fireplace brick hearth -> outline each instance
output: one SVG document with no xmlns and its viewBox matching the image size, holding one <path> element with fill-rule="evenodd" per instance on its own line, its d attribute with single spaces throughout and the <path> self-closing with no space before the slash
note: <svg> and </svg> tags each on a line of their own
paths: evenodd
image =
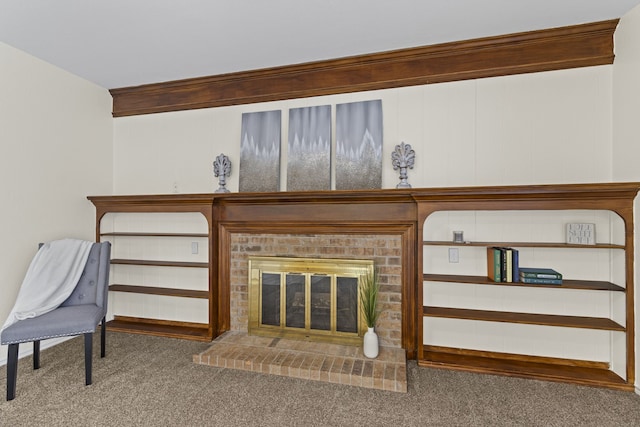
<svg viewBox="0 0 640 427">
<path fill-rule="evenodd" d="M 254 336 L 249 336 L 243 331 L 229 331 L 215 339 L 210 347 L 202 353 L 193 356 L 194 363 L 223 368 L 243 370 L 264 374 L 286 376 L 301 379 L 319 381 L 396 392 L 407 392 L 406 358 L 404 350 L 400 348 L 381 347 L 379 356 L 375 359 L 368 359 L 363 355 L 361 347 Z"/>
</svg>

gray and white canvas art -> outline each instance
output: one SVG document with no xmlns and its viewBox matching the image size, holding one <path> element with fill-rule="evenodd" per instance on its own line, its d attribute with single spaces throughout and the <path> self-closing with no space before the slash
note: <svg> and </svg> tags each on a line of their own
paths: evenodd
<svg viewBox="0 0 640 427">
<path fill-rule="evenodd" d="M 287 191 L 326 190 L 331 190 L 331 165 L 330 161 L 331 151 L 331 105 L 289 109 L 289 116 L 287 185 Z"/>
<path fill-rule="evenodd" d="M 264 112 L 242 113 L 240 166 L 239 171 L 239 192 L 258 192 L 279 191 L 280 178 L 279 174 L 280 170 L 281 120 L 281 110 Z"/>
<path fill-rule="evenodd" d="M 336 109 L 336 189 L 341 190 L 366 189 L 380 189 L 382 184 L 382 145 L 383 141 L 382 114 L 382 105 L 381 100 L 374 100 L 344 104 L 337 104 Z"/>
</svg>

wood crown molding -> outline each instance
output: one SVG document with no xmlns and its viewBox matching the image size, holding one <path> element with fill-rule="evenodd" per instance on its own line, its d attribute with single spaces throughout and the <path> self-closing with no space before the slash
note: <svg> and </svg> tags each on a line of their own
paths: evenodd
<svg viewBox="0 0 640 427">
<path fill-rule="evenodd" d="M 113 100 L 113 116 L 117 117 L 244 104 L 419 85 L 608 64 L 614 63 L 613 35 L 618 23 L 617 19 L 607 21 L 456 42 L 322 61 L 130 87 L 110 89 Z"/>
</svg>

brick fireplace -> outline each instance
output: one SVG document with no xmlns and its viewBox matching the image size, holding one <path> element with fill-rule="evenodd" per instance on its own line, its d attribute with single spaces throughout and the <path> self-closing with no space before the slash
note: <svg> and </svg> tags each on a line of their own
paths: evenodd
<svg viewBox="0 0 640 427">
<path fill-rule="evenodd" d="M 194 356 L 194 363 L 224 368 L 229 368 L 283 376 L 398 392 L 407 392 L 406 354 L 403 344 L 402 298 L 403 290 L 403 247 L 403 234 L 354 234 L 312 233 L 307 234 L 253 233 L 239 232 L 228 234 L 225 238 L 229 246 L 229 330 L 217 338 L 207 350 Z M 376 329 L 380 340 L 380 353 L 376 359 L 367 359 L 363 354 L 361 345 L 343 345 L 318 341 L 294 340 L 248 335 L 249 309 L 249 257 L 276 257 L 372 260 L 379 272 L 381 287 L 379 306 L 382 312 Z"/>
<path fill-rule="evenodd" d="M 373 261 L 380 274 L 381 286 L 379 301 L 382 313 L 376 329 L 379 335 L 381 346 L 401 348 L 402 315 L 401 304 L 402 252 L 401 237 L 397 235 L 372 235 L 304 234 L 264 234 L 234 233 L 231 237 L 230 300 L 230 330 L 247 332 L 248 326 L 249 307 L 248 266 L 248 256 L 272 256 L 306 258 L 347 259 L 368 259 Z"/>
<path fill-rule="evenodd" d="M 218 266 L 212 285 L 213 304 L 211 314 L 216 338 L 208 350 L 193 357 L 196 363 L 229 368 L 394 391 L 406 392 L 406 359 L 415 357 L 416 343 L 415 326 L 416 240 L 417 236 L 416 205 L 409 193 L 397 190 L 388 192 L 381 197 L 378 190 L 322 192 L 227 194 L 219 198 L 216 213 L 210 225 L 215 234 L 211 254 L 213 263 Z M 381 347 L 377 359 L 364 358 L 361 345 L 344 345 L 248 335 L 249 295 L 249 256 L 373 260 L 381 280 L 379 307 L 383 310 L 377 326 Z"/>
</svg>

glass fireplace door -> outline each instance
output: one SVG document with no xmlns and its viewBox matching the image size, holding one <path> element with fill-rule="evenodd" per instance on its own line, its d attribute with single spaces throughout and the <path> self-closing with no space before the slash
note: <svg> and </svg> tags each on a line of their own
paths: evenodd
<svg viewBox="0 0 640 427">
<path fill-rule="evenodd" d="M 373 262 L 365 260 L 338 260 L 268 257 L 250 257 L 249 312 L 249 334 L 308 339 L 356 344 L 361 342 L 361 337 L 366 329 L 360 318 L 358 287 L 359 278 L 373 268 Z"/>
</svg>

